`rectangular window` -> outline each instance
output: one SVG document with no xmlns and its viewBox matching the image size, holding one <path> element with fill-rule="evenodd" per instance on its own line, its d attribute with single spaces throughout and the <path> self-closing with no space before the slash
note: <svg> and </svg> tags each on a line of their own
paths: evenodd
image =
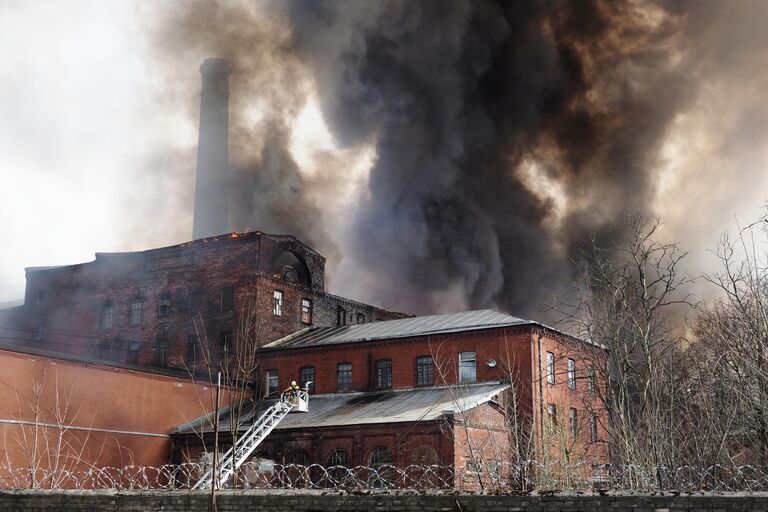
<svg viewBox="0 0 768 512">
<path fill-rule="evenodd" d="M 167 318 L 170 316 L 171 302 L 169 298 L 161 298 L 158 303 L 158 317 L 163 318 Z"/>
<path fill-rule="evenodd" d="M 578 433 L 577 412 L 576 408 L 569 408 L 569 427 L 571 439 L 576 439 Z"/>
<path fill-rule="evenodd" d="M 358 324 L 362 324 L 366 323 L 366 318 L 364 314 L 362 313 L 357 313 L 356 318 L 356 323 Z"/>
<path fill-rule="evenodd" d="M 101 329 L 112 329 L 113 309 L 111 305 L 107 305 L 102 308 L 101 323 Z"/>
<path fill-rule="evenodd" d="M 128 346 L 127 364 L 139 364 L 139 358 L 140 344 L 137 342 L 131 342 Z"/>
<path fill-rule="evenodd" d="M 271 369 L 266 372 L 266 389 L 267 397 L 278 393 L 279 389 L 279 373 L 277 369 Z"/>
<path fill-rule="evenodd" d="M 308 299 L 302 299 L 301 322 L 306 325 L 312 325 L 312 301 Z"/>
<path fill-rule="evenodd" d="M 433 384 L 433 361 L 431 356 L 421 356 L 416 358 L 416 386 L 427 386 Z"/>
<path fill-rule="evenodd" d="M 189 334 L 187 341 L 187 355 L 186 360 L 189 365 L 195 365 L 197 361 L 198 356 L 199 340 L 197 334 Z"/>
<path fill-rule="evenodd" d="M 459 382 L 464 383 L 476 382 L 476 356 L 475 352 L 463 352 L 459 354 Z"/>
<path fill-rule="evenodd" d="M 141 324 L 142 302 L 140 301 L 132 301 L 130 307 L 129 322 L 131 326 L 136 326 Z"/>
<path fill-rule="evenodd" d="M 555 404 L 548 404 L 547 408 L 548 420 L 548 425 L 550 432 L 554 432 L 557 425 L 557 409 Z"/>
<path fill-rule="evenodd" d="M 550 352 L 546 352 L 546 379 L 548 384 L 555 384 L 555 377 L 554 358 L 554 354 Z"/>
<path fill-rule="evenodd" d="M 346 312 L 340 305 L 337 309 L 337 326 L 345 326 L 347 322 L 346 316 Z"/>
<path fill-rule="evenodd" d="M 315 385 L 315 368 L 316 367 L 312 366 L 300 368 L 300 387 L 304 390 L 309 381 L 309 393 L 314 393 Z"/>
<path fill-rule="evenodd" d="M 158 338 L 156 342 L 156 364 L 159 366 L 167 366 L 168 346 L 168 342 L 167 338 Z"/>
<path fill-rule="evenodd" d="M 226 287 L 221 290 L 221 313 L 231 312 L 234 308 L 234 288 L 230 287 Z"/>
<path fill-rule="evenodd" d="M 569 389 L 573 390 L 577 389 L 576 388 L 575 361 L 572 359 L 567 359 L 567 380 Z"/>
<path fill-rule="evenodd" d="M 594 394 L 596 389 L 595 384 L 595 374 L 594 367 L 590 365 L 591 366 L 587 366 L 587 380 L 588 390 L 590 394 Z"/>
<path fill-rule="evenodd" d="M 227 331 L 220 333 L 220 355 L 221 359 L 225 359 L 229 357 L 232 347 L 232 332 Z"/>
<path fill-rule="evenodd" d="M 337 392 L 347 392 L 351 391 L 352 387 L 352 363 L 341 363 L 337 365 Z"/>
<path fill-rule="evenodd" d="M 376 361 L 376 389 L 390 389 L 392 386 L 392 361 L 388 359 L 384 360 L 380 360 Z"/>
<path fill-rule="evenodd" d="M 591 417 L 590 426 L 590 438 L 593 443 L 598 442 L 598 430 L 597 415 L 593 414 Z"/>
<path fill-rule="evenodd" d="M 283 292 L 278 290 L 274 290 L 273 295 L 273 315 L 277 316 L 281 316 L 283 311 Z"/>
</svg>

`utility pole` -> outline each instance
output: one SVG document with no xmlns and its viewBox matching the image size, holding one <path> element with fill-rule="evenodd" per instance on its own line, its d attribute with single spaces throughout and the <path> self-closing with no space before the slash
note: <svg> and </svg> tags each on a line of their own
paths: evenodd
<svg viewBox="0 0 768 512">
<path fill-rule="evenodd" d="M 213 460 L 211 488 L 211 512 L 217 512 L 216 499 L 216 490 L 219 480 L 218 469 L 219 419 L 220 398 L 221 376 L 221 371 L 219 371 L 217 375 L 217 385 L 215 395 L 214 437 L 214 443 Z"/>
</svg>

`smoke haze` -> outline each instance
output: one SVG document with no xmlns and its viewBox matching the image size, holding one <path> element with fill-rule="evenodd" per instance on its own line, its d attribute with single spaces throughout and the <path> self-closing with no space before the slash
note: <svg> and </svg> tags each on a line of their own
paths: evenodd
<svg viewBox="0 0 768 512">
<path fill-rule="evenodd" d="M 199 63 L 210 55 L 227 59 L 232 66 L 230 120 L 234 228 L 293 234 L 328 257 L 331 292 L 419 314 L 490 306 L 539 319 L 542 301 L 568 286 L 572 258 L 590 232 L 603 233 L 628 210 L 662 217 L 665 236 L 692 250 L 688 271 L 695 274 L 708 266 L 704 250 L 714 245 L 721 230 L 732 227 L 735 214 L 749 219 L 759 212 L 768 182 L 764 169 L 768 158 L 768 33 L 762 26 L 768 7 L 763 1 L 714 2 L 554 1 L 537 2 L 433 1 L 330 2 L 326 1 L 242 2 L 234 1 L 188 1 L 143 7 L 137 12 L 151 84 L 143 84 L 148 109 L 173 113 L 161 126 L 176 127 L 148 142 L 153 151 L 131 156 L 142 159 L 136 183 L 153 185 L 149 197 L 137 196 L 134 220 L 115 220 L 127 249 L 182 241 L 191 229 L 190 208 L 194 170 L 194 137 L 199 110 Z M 170 215 L 153 219 L 151 233 L 141 230 L 152 213 L 146 202 L 163 203 Z"/>
</svg>

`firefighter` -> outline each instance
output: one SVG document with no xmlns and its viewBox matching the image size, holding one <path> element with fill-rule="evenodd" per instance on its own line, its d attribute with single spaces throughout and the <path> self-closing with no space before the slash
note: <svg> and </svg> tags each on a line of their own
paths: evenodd
<svg viewBox="0 0 768 512">
<path fill-rule="evenodd" d="M 289 386 L 284 392 L 283 395 L 289 399 L 293 399 L 298 398 L 300 388 L 294 379 Z"/>
</svg>

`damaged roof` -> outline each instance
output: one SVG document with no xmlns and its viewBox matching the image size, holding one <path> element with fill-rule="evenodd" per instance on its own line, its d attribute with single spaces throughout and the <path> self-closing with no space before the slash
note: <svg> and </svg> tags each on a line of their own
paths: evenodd
<svg viewBox="0 0 768 512">
<path fill-rule="evenodd" d="M 324 345 L 331 345 L 375 340 L 401 338 L 449 333 L 528 324 L 535 322 L 487 309 L 456 313 L 415 317 L 409 318 L 335 327 L 308 328 L 265 345 L 261 349 L 280 349 Z"/>
<path fill-rule="evenodd" d="M 404 422 L 429 421 L 438 419 L 448 411 L 464 412 L 490 401 L 510 386 L 497 382 L 480 384 L 424 388 L 415 388 L 374 392 L 316 395 L 310 395 L 308 413 L 291 413 L 277 426 L 277 430 Z M 275 399 L 244 402 L 240 416 L 240 431 L 246 431 L 251 425 L 254 417 L 275 403 Z M 170 433 L 179 435 L 212 432 L 212 415 L 206 415 L 174 428 Z M 230 431 L 232 407 L 221 409 L 219 424 L 220 431 Z"/>
</svg>

